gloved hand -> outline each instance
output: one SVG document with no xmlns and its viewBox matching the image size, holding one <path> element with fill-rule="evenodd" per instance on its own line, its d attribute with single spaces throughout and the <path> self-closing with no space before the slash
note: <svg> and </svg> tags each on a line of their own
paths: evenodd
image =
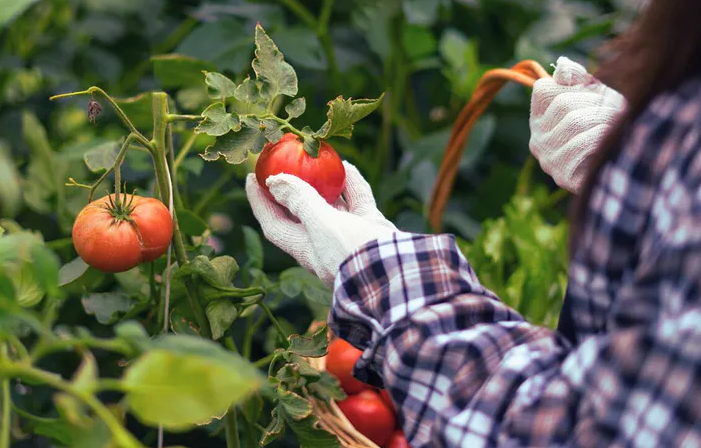
<svg viewBox="0 0 701 448">
<path fill-rule="evenodd" d="M 605 85 L 589 74 L 583 66 L 564 57 L 559 57 L 553 78 L 543 78 L 535 82 L 532 95 L 530 122 L 531 137 L 529 146 L 532 153 L 538 160 L 543 170 L 550 175 L 559 186 L 573 193 L 578 193 L 585 179 L 592 155 L 598 147 L 602 139 L 626 106 L 625 99 L 621 94 Z"/>
<path fill-rule="evenodd" d="M 278 247 L 292 256 L 301 265 L 315 274 L 328 286 L 332 286 L 340 265 L 354 250 L 375 239 L 399 233 L 396 227 L 379 212 L 369 185 L 353 165 L 343 161 L 346 172 L 346 184 L 342 199 L 331 207 L 309 184 L 294 176 L 287 174 L 271 175 L 266 182 L 270 192 L 279 204 L 269 199 L 257 182 L 254 174 L 249 174 L 246 183 L 246 192 L 254 214 L 261 226 L 265 237 Z M 284 206 L 298 221 L 292 219 L 280 205 Z"/>
</svg>

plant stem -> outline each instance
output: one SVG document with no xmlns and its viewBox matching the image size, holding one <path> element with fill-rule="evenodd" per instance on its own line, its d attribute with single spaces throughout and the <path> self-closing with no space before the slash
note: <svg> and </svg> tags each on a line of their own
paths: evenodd
<svg viewBox="0 0 701 448">
<path fill-rule="evenodd" d="M 225 417 L 226 440 L 227 448 L 240 448 L 240 442 L 238 428 L 237 410 L 236 407 L 231 407 L 227 413 Z"/>
<path fill-rule="evenodd" d="M 178 154 L 173 164 L 173 171 L 175 177 L 181 165 L 186 157 L 189 153 L 193 146 L 198 136 L 198 134 L 193 133 L 189 139 L 185 143 L 178 153 Z"/>
<path fill-rule="evenodd" d="M 206 206 L 209 201 L 216 195 L 221 193 L 221 188 L 235 176 L 235 172 L 231 169 L 227 169 L 220 177 L 215 183 L 211 184 L 207 191 L 203 195 L 194 207 L 192 211 L 197 215 L 200 215 Z"/>
<path fill-rule="evenodd" d="M 136 135 L 136 140 L 138 141 L 148 148 L 150 145 L 149 141 L 136 128 L 131 121 L 119 106 L 114 99 L 103 90 L 95 85 L 86 90 L 63 94 L 56 95 L 49 98 L 51 100 L 83 95 L 91 95 L 97 93 L 104 97 L 111 105 L 115 112 L 131 133 Z"/>
<path fill-rule="evenodd" d="M 157 181 L 164 203 L 168 204 L 170 201 L 169 168 L 167 164 L 166 134 L 168 109 L 167 96 L 164 92 L 153 92 L 153 101 L 154 131 L 152 145 L 152 156 L 154 163 Z M 185 284 L 188 294 L 188 298 L 202 335 L 207 338 L 211 338 L 211 330 L 210 325 L 198 296 L 196 285 L 189 279 L 185 279 Z M 189 262 L 182 234 L 179 227 L 177 215 L 174 210 L 173 217 L 173 241 L 177 262 L 181 266 Z"/>
<path fill-rule="evenodd" d="M 0 420 L 0 448 L 10 448 L 10 437 L 11 413 L 10 377 L 5 378 L 0 378 L 0 395 L 1 407 L 0 412 L 2 420 Z M 8 355 L 7 346 L 4 343 L 0 345 L 0 358 L 5 359 Z"/>
<path fill-rule="evenodd" d="M 55 339 L 49 342 L 41 341 L 35 345 L 29 358 L 33 363 L 45 356 L 52 353 L 77 348 L 96 348 L 122 354 L 126 356 L 132 355 L 133 349 L 127 343 L 116 339 L 77 338 L 73 339 Z"/>
<path fill-rule="evenodd" d="M 113 414 L 98 400 L 92 395 L 84 392 L 75 388 L 72 384 L 67 382 L 57 375 L 33 367 L 29 365 L 6 362 L 0 360 L 0 376 L 8 378 L 17 376 L 30 379 L 34 381 L 48 385 L 56 389 L 64 392 L 80 400 L 92 410 L 98 418 L 102 420 L 110 431 L 117 446 L 123 448 L 145 448 L 137 439 L 124 428 Z"/>
<path fill-rule="evenodd" d="M 281 337 L 286 341 L 288 340 L 288 336 L 277 319 L 275 317 L 269 307 L 261 300 L 258 304 L 261 307 L 275 327 Z"/>
<path fill-rule="evenodd" d="M 171 123 L 179 121 L 200 121 L 204 118 L 200 115 L 188 115 L 172 114 L 168 114 L 167 117 L 167 122 Z"/>
<path fill-rule="evenodd" d="M 264 314 L 260 314 L 255 322 L 251 322 L 252 317 L 248 317 L 248 323 L 244 337 L 243 343 L 242 354 L 246 359 L 250 359 L 251 355 L 252 343 L 253 337 L 264 321 L 266 316 Z"/>
<path fill-rule="evenodd" d="M 171 170 L 171 179 L 174 186 L 177 184 L 177 179 L 175 170 L 174 157 L 173 139 L 172 124 L 167 124 L 167 147 L 168 163 Z M 183 204 L 178 188 L 173 188 L 174 201 L 177 208 L 184 208 Z"/>
<path fill-rule="evenodd" d="M 302 3 L 297 0 L 280 0 L 280 2 L 286 6 L 305 24 L 312 29 L 316 29 L 316 19 L 312 13 Z"/>
<path fill-rule="evenodd" d="M 115 191 L 116 199 L 118 199 L 118 194 L 120 190 L 120 172 L 118 169 L 121 165 L 132 142 L 138 141 L 138 137 L 136 134 L 130 133 L 123 143 L 112 166 L 91 186 L 89 191 L 88 202 L 92 202 L 96 190 L 105 178 L 114 171 L 115 173 Z M 150 144 L 146 147 L 150 149 Z"/>
<path fill-rule="evenodd" d="M 264 367 L 268 365 L 271 362 L 275 355 L 275 353 L 272 353 L 254 362 L 253 363 L 254 366 L 258 368 Z"/>
</svg>

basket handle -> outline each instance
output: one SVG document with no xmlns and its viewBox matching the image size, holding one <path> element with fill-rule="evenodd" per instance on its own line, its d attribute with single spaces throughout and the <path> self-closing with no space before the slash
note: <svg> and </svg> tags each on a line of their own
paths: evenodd
<svg viewBox="0 0 701 448">
<path fill-rule="evenodd" d="M 429 205 L 429 222 L 436 232 L 441 231 L 443 215 L 452 190 L 462 154 L 465 148 L 465 144 L 474 125 L 500 90 L 509 80 L 531 88 L 536 80 L 550 76 L 540 64 L 532 60 L 524 60 L 508 69 L 493 69 L 486 72 L 480 79 L 475 88 L 471 99 L 463 108 L 453 126 L 446 150 L 443 157 Z"/>
</svg>

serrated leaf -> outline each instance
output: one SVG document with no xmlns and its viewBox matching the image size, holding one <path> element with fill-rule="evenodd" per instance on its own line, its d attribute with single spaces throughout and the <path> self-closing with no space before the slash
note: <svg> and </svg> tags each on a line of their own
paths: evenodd
<svg viewBox="0 0 701 448">
<path fill-rule="evenodd" d="M 240 131 L 236 132 L 232 131 L 222 136 L 217 138 L 214 144 L 207 147 L 204 154 L 201 154 L 204 160 L 211 161 L 217 161 L 222 155 L 228 164 L 239 164 L 244 162 L 247 158 L 249 152 L 255 154 L 261 152 L 267 140 L 258 120 L 250 117 L 247 117 L 242 120 L 243 125 Z"/>
<path fill-rule="evenodd" d="M 295 365 L 298 372 L 300 376 L 304 378 L 307 384 L 315 382 L 320 379 L 320 372 L 311 365 L 305 358 L 295 355 L 290 355 L 290 362 Z"/>
<path fill-rule="evenodd" d="M 305 112 L 306 108 L 306 101 L 304 97 L 295 99 L 285 107 L 285 112 L 286 110 L 288 116 L 287 118 L 288 120 L 300 117 Z"/>
<path fill-rule="evenodd" d="M 238 100 L 248 104 L 254 104 L 258 103 L 261 99 L 260 93 L 260 89 L 257 81 L 248 77 L 243 80 L 241 84 L 237 86 L 234 96 Z"/>
<path fill-rule="evenodd" d="M 305 357 L 321 357 L 326 355 L 328 346 L 328 331 L 326 325 L 322 326 L 312 334 L 308 336 L 294 335 L 289 336 L 289 351 L 297 355 Z"/>
<path fill-rule="evenodd" d="M 277 407 L 272 410 L 271 414 L 272 420 L 266 428 L 262 436 L 260 443 L 261 446 L 265 446 L 278 439 L 284 434 L 285 426 L 285 422 L 284 417 L 280 415 Z"/>
<path fill-rule="evenodd" d="M 238 309 L 234 304 L 227 300 L 216 300 L 207 304 L 205 312 L 211 326 L 212 334 L 212 339 L 216 340 L 220 339 L 231 326 L 238 316 Z"/>
<path fill-rule="evenodd" d="M 330 305 L 332 293 L 330 289 L 324 285 L 318 277 L 301 267 L 294 267 L 287 269 L 280 274 L 280 288 L 285 295 L 291 298 L 296 296 L 302 293 L 308 301 L 325 305 Z"/>
<path fill-rule="evenodd" d="M 314 415 L 310 415 L 302 420 L 297 420 L 289 416 L 282 411 L 285 415 L 285 420 L 296 435 L 300 448 L 342 448 L 337 436 L 332 434 L 320 427 L 318 417 Z"/>
<path fill-rule="evenodd" d="M 280 95 L 286 95 L 292 97 L 296 96 L 298 89 L 298 83 L 297 76 L 292 66 L 288 63 L 284 61 L 284 57 L 270 37 L 266 34 L 263 28 L 257 23 L 255 34 L 256 56 L 252 63 L 253 68 L 259 81 L 261 81 L 261 95 L 269 101 L 271 101 Z"/>
<path fill-rule="evenodd" d="M 306 399 L 299 395 L 289 390 L 278 389 L 277 396 L 280 404 L 284 410 L 287 417 L 297 421 L 301 420 L 311 415 L 312 411 L 311 403 Z"/>
<path fill-rule="evenodd" d="M 58 286 L 63 286 L 68 284 L 78 279 L 87 271 L 89 267 L 80 257 L 76 257 L 75 259 L 70 262 L 63 265 L 60 269 L 58 275 Z"/>
<path fill-rule="evenodd" d="M 278 121 L 271 119 L 263 119 L 262 123 L 264 127 L 264 134 L 267 140 L 274 144 L 278 142 L 282 138 L 283 134 L 281 129 L 281 125 Z"/>
<path fill-rule="evenodd" d="M 328 103 L 329 107 L 326 123 L 315 133 L 315 137 L 322 139 L 326 139 L 334 136 L 339 137 L 350 138 L 354 127 L 354 124 L 367 116 L 379 107 L 381 102 L 384 97 L 384 93 L 377 99 L 344 99 L 340 96 Z"/>
<path fill-rule="evenodd" d="M 241 129 L 241 124 L 238 116 L 234 113 L 227 113 L 224 103 L 218 102 L 207 107 L 201 114 L 204 118 L 195 129 L 195 133 L 202 133 L 216 137 L 221 136 L 231 131 L 237 131 Z"/>
<path fill-rule="evenodd" d="M 321 371 L 319 380 L 315 382 L 308 384 L 307 388 L 312 395 L 321 400 L 327 402 L 331 399 L 338 401 L 345 399 L 347 396 L 341 387 L 337 378 L 326 371 Z"/>
<path fill-rule="evenodd" d="M 242 401 L 261 386 L 262 379 L 257 369 L 243 358 L 225 350 L 214 343 L 200 338 L 177 335 L 170 335 L 163 338 L 157 348 L 147 352 L 133 363 L 127 370 L 123 380 L 128 406 L 141 422 L 153 426 L 161 424 L 168 430 L 182 430 L 225 413 L 229 407 Z"/>
<path fill-rule="evenodd" d="M 230 97 L 234 97 L 236 88 L 236 84 L 223 74 L 216 72 L 205 72 L 205 81 L 209 98 L 223 100 Z"/>
</svg>

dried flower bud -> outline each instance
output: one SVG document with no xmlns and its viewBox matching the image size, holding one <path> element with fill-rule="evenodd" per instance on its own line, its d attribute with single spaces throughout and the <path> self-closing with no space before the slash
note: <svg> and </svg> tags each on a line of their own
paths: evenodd
<svg viewBox="0 0 701 448">
<path fill-rule="evenodd" d="M 89 101 L 87 112 L 88 110 L 88 116 L 89 122 L 94 123 L 95 123 L 97 115 L 102 111 L 102 108 L 98 102 L 97 102 L 93 99 L 91 99 L 90 103 Z"/>
</svg>

